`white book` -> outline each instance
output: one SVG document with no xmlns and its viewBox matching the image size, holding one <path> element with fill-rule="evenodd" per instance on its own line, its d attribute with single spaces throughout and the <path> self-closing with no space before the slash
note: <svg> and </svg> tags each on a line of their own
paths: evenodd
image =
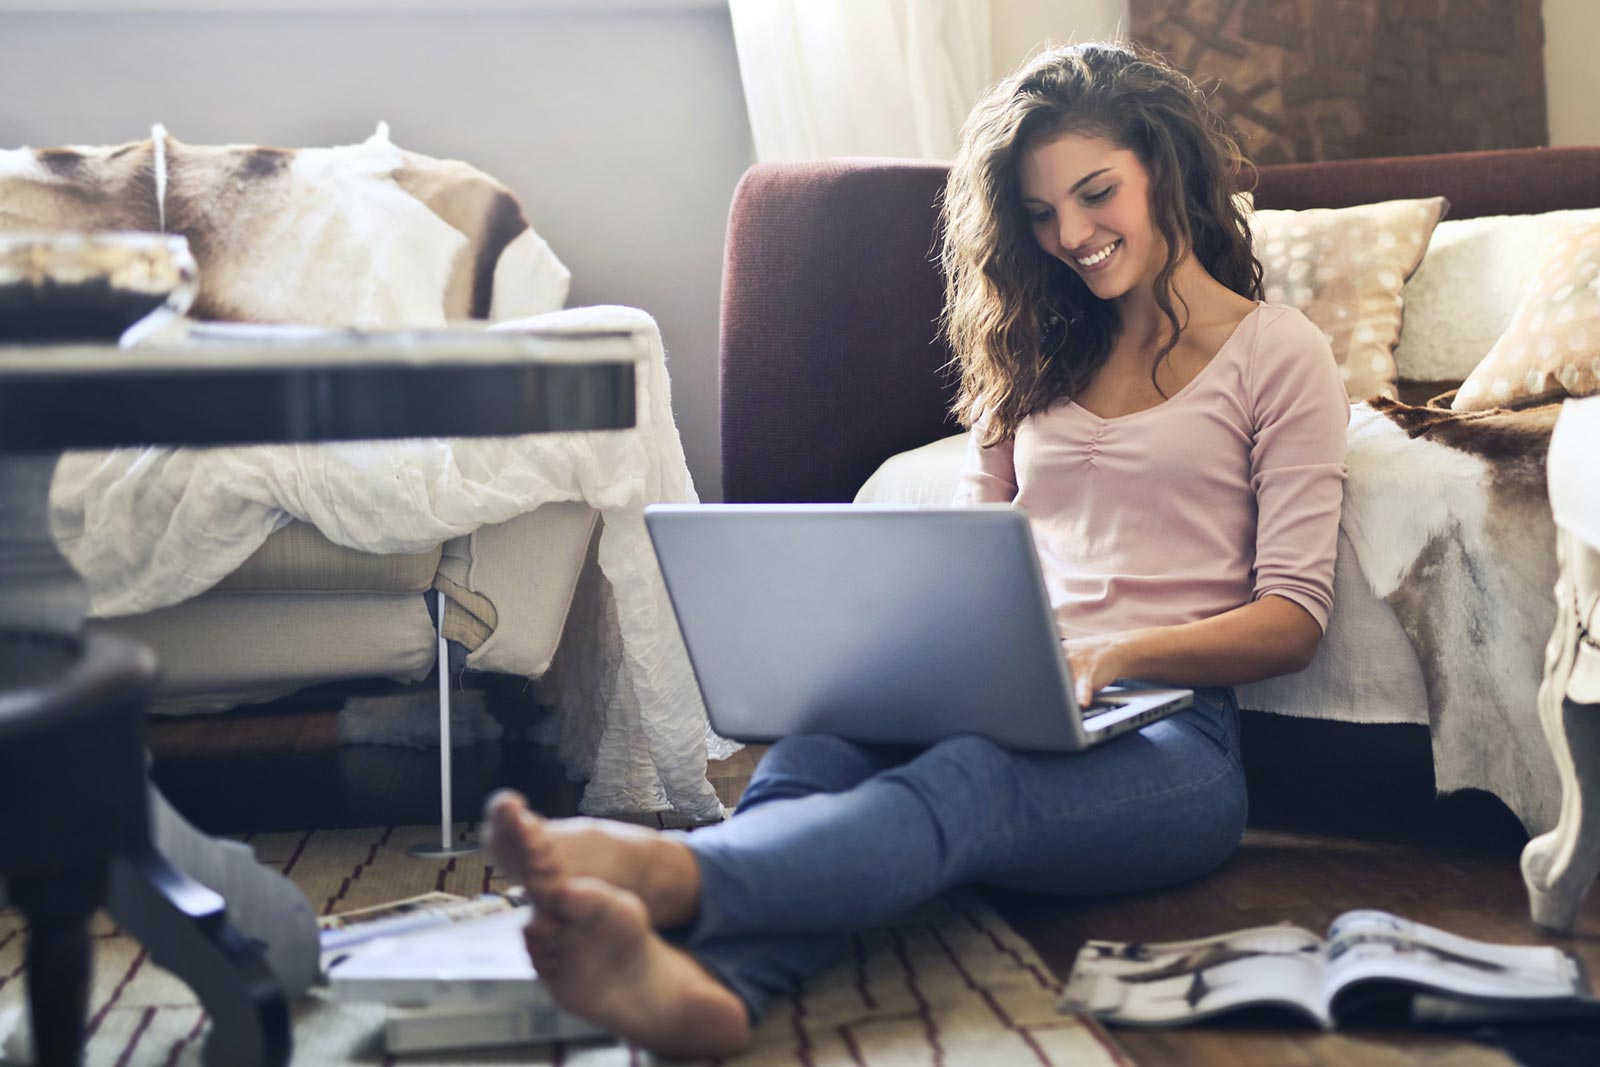
<svg viewBox="0 0 1600 1067">
<path fill-rule="evenodd" d="M 342 1001 L 372 1001 L 396 1004 L 454 1004 L 512 1003 L 522 1005 L 550 1005 L 550 1001 L 527 954 L 522 931 L 533 914 L 529 908 L 519 907 L 506 911 L 361 943 L 325 958 L 325 973 L 330 996 Z"/>
<path fill-rule="evenodd" d="M 609 1031 L 569 1013 L 552 1004 L 476 1004 L 456 1006 L 391 1007 L 384 1029 L 386 1051 L 392 1054 L 511 1046 L 524 1044 L 612 1037 Z"/>
</svg>

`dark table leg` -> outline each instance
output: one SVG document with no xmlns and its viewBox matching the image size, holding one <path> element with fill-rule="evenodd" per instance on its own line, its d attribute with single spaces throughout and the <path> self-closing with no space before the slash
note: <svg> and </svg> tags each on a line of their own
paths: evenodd
<svg viewBox="0 0 1600 1067">
<path fill-rule="evenodd" d="M 26 917 L 30 929 L 26 957 L 29 1004 L 35 1062 L 41 1067 L 76 1067 L 81 1061 L 91 974 L 92 954 L 88 928 L 91 916 L 103 901 L 107 881 L 104 863 L 63 870 L 50 877 L 25 878 L 9 882 L 7 892 Z"/>
</svg>

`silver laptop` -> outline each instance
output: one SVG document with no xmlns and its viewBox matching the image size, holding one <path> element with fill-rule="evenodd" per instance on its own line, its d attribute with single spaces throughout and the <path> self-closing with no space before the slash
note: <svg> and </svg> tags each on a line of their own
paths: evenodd
<svg viewBox="0 0 1600 1067">
<path fill-rule="evenodd" d="M 827 733 L 863 742 L 925 745 L 962 732 L 983 735 L 1012 750 L 1080 751 L 1192 705 L 1193 690 L 1126 686 L 1103 689 L 1090 709 L 1079 708 L 1024 510 L 1007 505 L 950 509 L 849 505 L 659 505 L 646 508 L 646 521 L 712 726 L 719 734 L 739 741 L 767 742 L 796 733 Z"/>
</svg>

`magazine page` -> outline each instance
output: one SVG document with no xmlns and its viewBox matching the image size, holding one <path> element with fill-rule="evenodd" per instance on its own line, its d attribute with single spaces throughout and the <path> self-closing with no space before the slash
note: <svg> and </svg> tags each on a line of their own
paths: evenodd
<svg viewBox="0 0 1600 1067">
<path fill-rule="evenodd" d="M 1581 967 L 1573 957 L 1554 947 L 1501 945 L 1469 939 L 1376 910 L 1345 912 L 1329 929 L 1326 974 L 1330 1001 L 1358 982 L 1376 980 L 1405 983 L 1466 997 L 1525 1000 L 1588 997 L 1591 990 Z"/>
<path fill-rule="evenodd" d="M 485 893 L 473 898 L 437 891 L 373 906 L 321 917 L 318 921 L 321 952 L 324 956 L 360 943 L 384 937 L 395 936 L 430 927 L 476 918 L 525 905 L 526 899 L 519 889 L 502 893 Z"/>
<path fill-rule="evenodd" d="M 1162 1026 L 1175 1025 L 1247 1006 L 1282 1006 L 1306 1015 L 1325 1026 L 1332 1025 L 1323 1005 L 1323 941 L 1311 932 L 1285 924 L 1237 931 L 1204 939 L 1163 943 L 1087 941 L 1080 951 L 1056 1009 L 1064 1013 L 1084 1013 L 1127 1025 Z"/>
</svg>

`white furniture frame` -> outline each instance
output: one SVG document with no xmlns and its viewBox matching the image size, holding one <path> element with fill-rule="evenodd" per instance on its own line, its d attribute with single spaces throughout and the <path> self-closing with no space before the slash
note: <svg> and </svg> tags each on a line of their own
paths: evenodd
<svg viewBox="0 0 1600 1067">
<path fill-rule="evenodd" d="M 1546 653 L 1545 671 L 1538 697 L 1540 718 L 1555 758 L 1562 785 L 1561 811 L 1555 829 L 1531 840 L 1522 853 L 1522 870 L 1529 893 L 1531 915 L 1536 924 L 1561 933 L 1573 930 L 1585 898 L 1600 869 L 1600 483 L 1592 467 L 1600 455 L 1600 396 L 1565 404 L 1551 441 L 1548 460 L 1550 501 L 1556 522 L 1559 575 L 1555 591 L 1559 614 Z"/>
</svg>

